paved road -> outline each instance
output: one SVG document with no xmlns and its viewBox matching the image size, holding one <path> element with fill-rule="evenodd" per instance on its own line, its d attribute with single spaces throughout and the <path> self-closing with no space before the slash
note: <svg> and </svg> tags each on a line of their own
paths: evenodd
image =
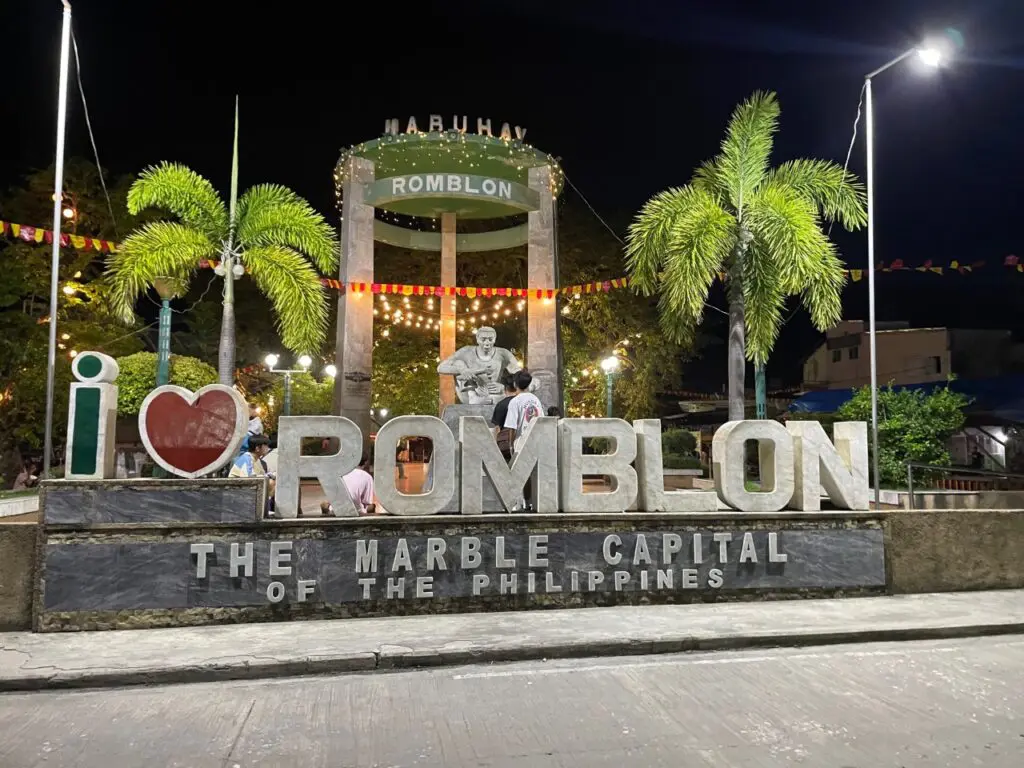
<svg viewBox="0 0 1024 768">
<path fill-rule="evenodd" d="M 1024 639 L 1007 637 L 968 640 L 529 663 L 299 679 L 0 696 L 0 767 L 17 768 L 40 766 L 229 768 L 402 767 L 653 768 L 804 765 L 813 768 L 879 768 L 921 766 L 1021 767 L 1024 756 Z"/>
</svg>

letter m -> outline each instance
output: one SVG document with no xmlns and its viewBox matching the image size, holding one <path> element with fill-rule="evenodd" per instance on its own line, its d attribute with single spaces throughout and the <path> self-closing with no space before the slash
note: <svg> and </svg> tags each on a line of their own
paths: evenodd
<svg viewBox="0 0 1024 768">
<path fill-rule="evenodd" d="M 507 512 L 522 498 L 524 484 L 532 475 L 535 479 L 532 487 L 538 491 L 536 507 L 538 513 L 558 512 L 557 441 L 558 418 L 538 417 L 531 422 L 519 451 L 509 467 L 497 446 L 491 431 L 482 417 L 461 417 L 459 430 L 462 460 L 461 475 L 461 513 L 466 514 L 482 514 L 482 488 L 484 472 L 490 478 Z M 541 493 L 546 488 L 550 493 Z"/>
<path fill-rule="evenodd" d="M 356 543 L 356 573 L 375 573 L 378 569 L 378 543 L 376 539 L 372 539 L 368 541 L 359 538 Z"/>
</svg>

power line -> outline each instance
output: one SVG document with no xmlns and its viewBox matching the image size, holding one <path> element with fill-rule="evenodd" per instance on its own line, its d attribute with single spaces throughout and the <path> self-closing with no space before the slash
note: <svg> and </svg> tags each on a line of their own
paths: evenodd
<svg viewBox="0 0 1024 768">
<path fill-rule="evenodd" d="M 115 235 L 115 239 L 120 240 L 116 222 L 114 215 L 110 197 L 105 182 L 103 171 L 101 166 L 97 147 L 92 128 L 80 71 L 80 62 L 76 39 L 72 30 L 71 34 L 72 44 L 75 60 L 75 68 L 76 78 L 82 102 L 85 120 L 98 172 L 101 185 L 106 201 L 112 225 Z"/>
</svg>

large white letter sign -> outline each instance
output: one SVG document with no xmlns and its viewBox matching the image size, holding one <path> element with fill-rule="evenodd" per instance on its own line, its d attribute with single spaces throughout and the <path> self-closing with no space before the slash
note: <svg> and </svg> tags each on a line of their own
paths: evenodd
<svg viewBox="0 0 1024 768">
<path fill-rule="evenodd" d="M 641 511 L 654 512 L 713 512 L 717 510 L 718 495 L 713 491 L 665 491 L 664 486 L 663 457 L 661 439 L 661 421 L 656 419 L 634 421 L 633 426 L 636 437 L 637 456 L 636 465 L 639 478 L 638 506 Z"/>
<path fill-rule="evenodd" d="M 71 384 L 68 417 L 65 478 L 70 479 L 105 479 L 114 477 L 115 441 L 118 389 L 114 383 L 119 373 L 119 366 L 113 358 L 100 352 L 81 352 L 72 362 L 72 373 L 78 381 Z"/>
<path fill-rule="evenodd" d="M 628 510 L 637 499 L 637 473 L 631 465 L 636 457 L 636 438 L 631 425 L 622 420 L 611 418 L 582 419 L 566 418 L 559 422 L 560 484 L 562 512 L 622 512 Z M 583 475 L 602 475 L 612 478 L 613 489 L 609 492 L 582 493 Z M 614 441 L 615 451 L 609 454 L 583 454 L 583 442 L 584 438 L 602 438 Z"/>
<path fill-rule="evenodd" d="M 278 513 L 283 517 L 297 517 L 301 477 L 315 477 L 322 487 L 325 495 L 339 516 L 357 516 L 357 509 L 341 477 L 359 466 L 362 449 L 362 435 L 358 425 L 343 416 L 293 416 L 279 418 L 278 449 L 278 476 L 275 502 Z M 339 453 L 327 455 L 301 455 L 301 439 L 311 437 L 332 438 L 340 442 Z"/>
<path fill-rule="evenodd" d="M 718 429 L 713 437 L 712 448 L 715 484 L 719 495 L 725 503 L 739 511 L 750 512 L 774 512 L 783 509 L 791 500 L 794 490 L 792 437 L 779 422 L 764 420 L 728 422 Z M 758 441 L 760 475 L 763 492 L 748 492 L 745 487 L 745 443 L 750 440 Z"/>
<path fill-rule="evenodd" d="M 786 426 L 793 439 L 795 482 L 793 505 L 800 510 L 815 511 L 820 509 L 820 487 L 824 487 L 833 505 L 850 510 L 867 510 L 869 506 L 867 422 L 840 422 L 833 425 L 835 445 L 830 442 L 820 423 L 808 421 L 789 421 Z"/>
<path fill-rule="evenodd" d="M 397 515 L 415 516 L 436 514 L 448 504 L 455 492 L 455 464 L 456 442 L 451 430 L 438 417 L 417 415 L 395 417 L 382 426 L 377 435 L 374 463 L 374 483 L 378 499 L 385 512 Z M 431 472 L 432 476 L 432 487 L 428 492 L 417 494 L 404 494 L 396 488 L 396 447 L 399 440 L 406 437 L 423 437 L 432 440 Z"/>
<path fill-rule="evenodd" d="M 534 507 L 538 513 L 554 513 L 558 511 L 557 431 L 559 419 L 551 417 L 540 417 L 530 423 L 520 449 L 515 455 L 510 466 L 506 463 L 485 420 L 481 416 L 460 417 L 461 469 L 461 513 L 466 514 L 483 514 L 483 472 L 489 476 L 506 511 L 510 511 L 522 495 L 525 482 L 532 477 L 531 489 Z"/>
</svg>

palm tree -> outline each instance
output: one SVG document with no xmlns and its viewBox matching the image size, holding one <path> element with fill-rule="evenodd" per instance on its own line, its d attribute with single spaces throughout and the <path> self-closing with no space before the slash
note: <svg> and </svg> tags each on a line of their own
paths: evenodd
<svg viewBox="0 0 1024 768">
<path fill-rule="evenodd" d="M 151 222 L 132 232 L 108 259 L 107 273 L 112 286 L 115 308 L 126 319 L 131 317 L 136 299 L 151 286 L 159 287 L 162 298 L 181 294 L 203 261 L 219 261 L 215 272 L 224 278 L 223 307 L 218 362 L 220 384 L 232 385 L 235 363 L 234 280 L 248 272 L 274 308 L 283 345 L 297 353 L 316 352 L 325 340 L 328 313 L 326 295 L 317 270 L 330 275 L 337 271 L 338 251 L 333 229 L 304 199 L 282 185 L 264 184 L 249 189 L 239 198 L 237 193 L 238 159 L 237 104 L 230 203 L 226 206 L 209 181 L 183 165 L 168 162 L 146 169 L 133 184 L 128 194 L 128 208 L 133 215 L 148 207 L 157 207 L 174 215 L 178 221 Z"/>
<path fill-rule="evenodd" d="M 866 224 L 865 198 L 862 185 L 844 168 L 830 161 L 798 159 L 768 168 L 780 111 L 775 93 L 757 92 L 734 109 L 719 156 L 699 167 L 688 185 L 667 190 L 649 199 L 630 226 L 625 256 L 632 284 L 644 296 L 659 292 L 660 325 L 665 336 L 681 343 L 701 320 L 710 286 L 718 274 L 725 272 L 729 307 L 728 387 L 730 420 L 744 419 L 745 358 L 762 365 L 769 355 L 782 324 L 782 313 L 787 297 L 799 294 L 816 327 L 824 331 L 841 319 L 840 293 L 846 278 L 835 246 L 822 229 L 822 220 L 837 221 L 850 231 Z"/>
</svg>

